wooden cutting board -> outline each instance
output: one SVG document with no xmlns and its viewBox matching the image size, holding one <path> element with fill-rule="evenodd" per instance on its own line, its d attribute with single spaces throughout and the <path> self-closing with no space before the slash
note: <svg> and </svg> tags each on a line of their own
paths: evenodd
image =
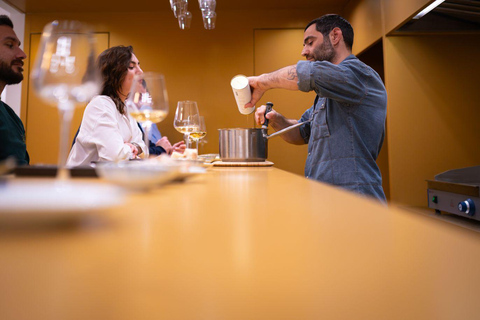
<svg viewBox="0 0 480 320">
<path fill-rule="evenodd" d="M 213 164 L 214 167 L 269 167 L 274 165 L 274 163 L 269 161 L 257 162 L 231 162 L 215 161 Z"/>
</svg>

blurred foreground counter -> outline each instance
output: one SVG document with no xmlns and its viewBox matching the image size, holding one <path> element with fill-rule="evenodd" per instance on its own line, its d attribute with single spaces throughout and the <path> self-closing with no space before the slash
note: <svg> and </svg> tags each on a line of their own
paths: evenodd
<svg viewBox="0 0 480 320">
<path fill-rule="evenodd" d="M 274 168 L 215 168 L 181 182 L 170 183 L 149 192 L 127 193 L 124 205 L 102 210 L 97 215 L 70 225 L 35 229 L 0 230 L 0 319 L 117 319 L 263 319 L 480 319 L 480 281 L 480 234 L 445 222 L 365 199 L 341 190 Z M 100 179 L 84 178 L 90 182 L 103 183 Z"/>
</svg>

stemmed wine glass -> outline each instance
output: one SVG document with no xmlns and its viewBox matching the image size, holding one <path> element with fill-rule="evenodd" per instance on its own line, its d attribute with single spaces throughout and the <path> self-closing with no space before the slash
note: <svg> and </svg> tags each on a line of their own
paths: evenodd
<svg viewBox="0 0 480 320">
<path fill-rule="evenodd" d="M 79 21 L 57 20 L 46 25 L 43 31 L 36 61 L 33 69 L 31 78 L 35 89 L 40 98 L 58 107 L 60 119 L 60 142 L 57 177 L 61 180 L 67 180 L 70 176 L 69 171 L 66 167 L 66 160 L 68 151 L 70 126 L 76 104 L 86 104 L 99 91 L 101 84 L 99 73 L 95 65 L 95 41 L 93 33 L 89 27 Z"/>
<path fill-rule="evenodd" d="M 129 95 L 126 101 L 127 110 L 134 119 L 141 123 L 145 131 L 144 134 L 144 139 L 146 147 L 145 154 L 145 159 L 148 159 L 149 154 L 148 150 L 149 144 L 149 136 L 152 123 L 158 123 L 162 121 L 167 117 L 169 109 L 168 102 L 168 98 L 164 76 L 160 74 L 152 72 L 147 72 L 140 75 L 135 75 Z"/>
<path fill-rule="evenodd" d="M 184 134 L 185 142 L 188 149 L 189 147 L 189 137 L 190 133 L 198 131 L 199 123 L 199 113 L 196 101 L 190 101 L 180 101 L 178 102 L 174 120 L 174 128 L 179 132 Z"/>
<path fill-rule="evenodd" d="M 199 116 L 199 124 L 197 128 L 197 131 L 195 131 L 190 134 L 190 138 L 196 142 L 196 147 L 197 153 L 198 155 L 199 140 L 204 138 L 206 136 L 207 132 L 205 123 L 204 118 L 203 116 Z"/>
</svg>

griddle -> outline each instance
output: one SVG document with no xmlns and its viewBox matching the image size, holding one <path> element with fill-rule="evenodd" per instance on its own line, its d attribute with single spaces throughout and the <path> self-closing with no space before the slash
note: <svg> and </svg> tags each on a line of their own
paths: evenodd
<svg viewBox="0 0 480 320">
<path fill-rule="evenodd" d="M 451 170 L 436 175 L 434 180 L 427 180 L 428 187 L 427 191 L 429 208 L 435 209 L 436 213 L 440 213 L 444 212 L 461 216 L 480 221 L 480 166 L 469 167 Z"/>
</svg>

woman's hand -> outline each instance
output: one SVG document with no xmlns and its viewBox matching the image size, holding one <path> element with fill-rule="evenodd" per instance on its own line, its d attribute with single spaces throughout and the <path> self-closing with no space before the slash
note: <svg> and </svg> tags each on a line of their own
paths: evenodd
<svg viewBox="0 0 480 320">
<path fill-rule="evenodd" d="M 134 157 L 138 156 L 139 152 L 137 147 L 131 143 L 124 143 L 129 146 Z"/>
</svg>

